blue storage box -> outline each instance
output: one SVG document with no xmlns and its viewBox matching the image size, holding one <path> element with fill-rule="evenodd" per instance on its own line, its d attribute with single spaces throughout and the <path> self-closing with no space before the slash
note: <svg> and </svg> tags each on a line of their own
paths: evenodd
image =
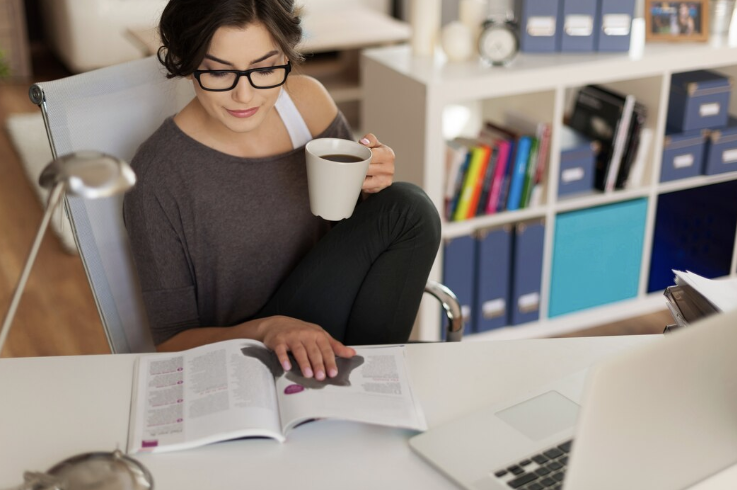
<svg viewBox="0 0 737 490">
<path fill-rule="evenodd" d="M 597 0 L 562 0 L 561 2 L 557 28 L 559 39 L 560 51 L 565 52 L 594 52 L 594 32 L 597 15 Z"/>
<path fill-rule="evenodd" d="M 591 191 L 594 185 L 594 177 L 595 163 L 599 148 L 598 143 L 589 139 L 580 133 L 567 126 L 562 126 L 560 138 L 561 151 L 558 190 L 558 196 Z"/>
<path fill-rule="evenodd" d="M 699 175 L 702 173 L 704 157 L 704 150 L 707 131 L 705 130 L 688 131 L 683 133 L 670 130 L 665 136 L 660 179 L 660 183 Z"/>
<path fill-rule="evenodd" d="M 559 38 L 556 34 L 557 28 L 557 21 L 560 5 L 563 0 L 516 0 L 515 5 L 515 18 L 519 20 L 520 30 L 520 51 L 525 52 L 554 52 L 559 50 Z"/>
<path fill-rule="evenodd" d="M 635 9 L 635 0 L 599 0 L 599 14 L 596 20 L 596 26 L 594 34 L 595 40 L 595 50 L 605 52 L 627 52 L 630 48 L 632 21 Z"/>
<path fill-rule="evenodd" d="M 710 130 L 707 137 L 705 155 L 704 174 L 710 175 L 723 173 L 737 170 L 737 118 L 730 117 L 728 126 L 723 128 Z"/>
<path fill-rule="evenodd" d="M 697 71 L 674 74 L 671 79 L 667 123 L 669 128 L 683 132 L 699 129 L 723 127 L 727 124 L 731 90 L 731 82 L 730 78 L 712 71 L 699 70 Z"/>
</svg>

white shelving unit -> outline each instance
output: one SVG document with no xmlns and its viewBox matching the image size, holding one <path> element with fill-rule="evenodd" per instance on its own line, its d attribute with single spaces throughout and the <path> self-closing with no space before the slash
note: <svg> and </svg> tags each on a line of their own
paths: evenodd
<svg viewBox="0 0 737 490">
<path fill-rule="evenodd" d="M 551 125 L 553 134 L 542 199 L 537 207 L 443 224 L 443 237 L 448 238 L 471 234 L 477 230 L 534 218 L 544 218 L 546 226 L 539 321 L 475 335 L 470 338 L 525 338 L 555 335 L 664 308 L 662 294 L 646 293 L 657 203 L 659 194 L 737 179 L 737 172 L 713 176 L 702 176 L 660 184 L 659 179 L 671 74 L 700 69 L 712 69 L 737 79 L 737 42 L 722 39 L 702 44 L 646 44 L 633 38 L 633 47 L 628 54 L 557 54 L 541 55 L 521 54 L 511 66 L 503 68 L 490 67 L 478 61 L 450 64 L 439 54 L 432 58 L 413 57 L 408 46 L 398 46 L 364 51 L 361 72 L 364 95 L 362 111 L 364 129 L 373 132 L 396 152 L 396 180 L 413 182 L 424 188 L 439 210 L 443 208 L 445 179 L 445 141 L 443 135 L 444 110 L 455 103 L 475 107 L 482 118 L 501 121 L 505 109 L 514 108 Z M 636 298 L 549 319 L 548 313 L 555 218 L 559 213 L 630 200 L 644 197 L 648 203 L 638 294 Z M 557 192 L 560 146 L 557 136 L 571 100 L 577 89 L 588 84 L 601 84 L 621 92 L 634 94 L 648 109 L 647 125 L 653 132 L 640 187 L 558 200 Z M 413 337 L 423 340 L 438 339 L 440 318 L 436 303 L 424 301 Z M 442 280 L 442 247 L 431 273 L 431 279 Z M 737 96 L 733 96 L 729 112 L 737 115 Z M 733 276 L 737 257 L 734 251 L 731 269 Z"/>
</svg>

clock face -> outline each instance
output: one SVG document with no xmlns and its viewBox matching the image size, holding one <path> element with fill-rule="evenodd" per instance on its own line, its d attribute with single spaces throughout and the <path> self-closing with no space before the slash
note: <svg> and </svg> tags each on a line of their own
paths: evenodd
<svg viewBox="0 0 737 490">
<path fill-rule="evenodd" d="M 497 25 L 487 27 L 482 33 L 479 42 L 479 47 L 481 56 L 493 64 L 504 64 L 512 60 L 518 51 L 518 42 L 516 37 L 510 29 L 504 26 Z"/>
</svg>

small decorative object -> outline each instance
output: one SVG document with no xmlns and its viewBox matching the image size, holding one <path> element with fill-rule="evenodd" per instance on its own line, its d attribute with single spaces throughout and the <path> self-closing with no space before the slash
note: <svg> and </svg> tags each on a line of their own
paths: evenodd
<svg viewBox="0 0 737 490">
<path fill-rule="evenodd" d="M 411 39 L 411 43 L 412 51 L 415 56 L 431 56 L 434 52 L 438 39 L 440 31 L 441 7 L 441 0 L 412 0 L 410 12 L 410 22 L 412 30 Z"/>
<path fill-rule="evenodd" d="M 649 0 L 645 0 L 646 41 L 707 41 L 709 33 L 709 9 L 708 0 L 674 1 L 665 2 Z"/>
<path fill-rule="evenodd" d="M 717 36 L 723 36 L 728 34 L 732 20 L 735 4 L 735 0 L 710 0 L 710 11 L 709 15 L 710 19 L 710 34 Z"/>
<path fill-rule="evenodd" d="M 518 28 L 511 15 L 508 14 L 503 17 L 495 16 L 490 17 L 483 25 L 478 44 L 479 52 L 482 59 L 493 65 L 498 66 L 509 65 L 519 52 L 519 47 Z"/>
<path fill-rule="evenodd" d="M 152 475 L 141 463 L 125 455 L 119 449 L 112 452 L 98 452 L 82 454 L 69 458 L 57 464 L 45 473 L 27 471 L 24 475 L 25 482 L 16 489 L 21 490 L 28 489 L 41 490 L 78 490 L 83 488 L 87 489 L 112 490 L 150 490 L 154 488 Z"/>
<path fill-rule="evenodd" d="M 469 28 L 471 32 L 473 43 L 476 44 L 478 40 L 482 27 L 484 21 L 487 17 L 488 5 L 486 0 L 460 0 L 459 7 L 459 20 Z"/>
<path fill-rule="evenodd" d="M 441 44 L 444 51 L 450 61 L 467 61 L 472 57 L 475 51 L 475 46 L 473 39 L 472 32 L 467 25 L 459 21 L 452 21 L 443 28 L 441 36 Z"/>
</svg>

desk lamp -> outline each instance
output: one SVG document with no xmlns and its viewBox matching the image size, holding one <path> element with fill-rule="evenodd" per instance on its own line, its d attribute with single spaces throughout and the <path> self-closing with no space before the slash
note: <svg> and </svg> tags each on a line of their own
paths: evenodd
<svg viewBox="0 0 737 490">
<path fill-rule="evenodd" d="M 0 353 L 8 333 L 31 269 L 53 212 L 61 201 L 64 194 L 90 199 L 109 197 L 122 193 L 131 188 L 135 182 L 135 174 L 128 164 L 114 157 L 94 151 L 80 151 L 54 159 L 41 173 L 39 180 L 41 186 L 51 190 L 44 215 L 0 330 Z M 117 451 L 111 452 L 97 452 L 78 455 L 63 461 L 53 467 L 46 473 L 26 472 L 25 481 L 19 488 L 71 490 L 82 488 L 112 490 L 123 489 L 140 490 L 153 488 L 153 480 L 148 470 L 139 463 Z"/>
</svg>

